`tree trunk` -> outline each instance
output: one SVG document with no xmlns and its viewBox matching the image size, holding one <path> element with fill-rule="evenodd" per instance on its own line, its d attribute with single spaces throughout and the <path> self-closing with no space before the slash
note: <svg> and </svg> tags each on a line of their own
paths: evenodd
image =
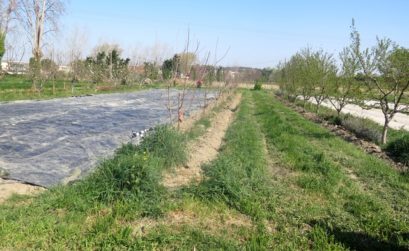
<svg viewBox="0 0 409 251">
<path fill-rule="evenodd" d="M 387 136 L 388 128 L 389 120 L 386 119 L 383 127 L 382 136 L 381 142 L 382 144 L 386 144 L 387 142 Z"/>
<path fill-rule="evenodd" d="M 109 73 L 110 81 L 112 81 L 113 77 L 113 68 L 112 64 L 113 64 L 112 60 L 113 50 L 111 50 L 110 60 L 109 67 Z M 115 85 L 116 87 L 116 84 Z"/>
</svg>

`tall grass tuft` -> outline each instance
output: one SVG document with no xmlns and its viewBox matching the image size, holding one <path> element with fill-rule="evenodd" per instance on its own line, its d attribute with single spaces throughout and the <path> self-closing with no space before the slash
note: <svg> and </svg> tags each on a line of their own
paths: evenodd
<svg viewBox="0 0 409 251">
<path fill-rule="evenodd" d="M 142 141 L 140 145 L 127 144 L 118 149 L 114 157 L 101 163 L 93 173 L 77 184 L 78 189 L 84 196 L 88 196 L 90 200 L 105 203 L 111 203 L 120 200 L 131 200 L 143 204 L 143 208 L 148 209 L 156 214 L 167 190 L 160 183 L 162 173 L 164 169 L 170 168 L 176 165 L 181 165 L 186 161 L 187 155 L 184 144 L 185 137 L 170 126 L 159 126 Z"/>
<path fill-rule="evenodd" d="M 394 140 L 387 144 L 386 149 L 387 152 L 394 158 L 398 161 L 406 165 L 407 166 L 409 166 L 409 135 L 406 135 L 401 138 Z"/>
<path fill-rule="evenodd" d="M 154 133 L 150 135 L 142 141 L 139 148 L 143 151 L 151 155 L 155 156 L 162 157 L 164 162 L 163 165 L 167 168 L 176 166 L 184 164 L 187 160 L 187 153 L 185 148 L 186 142 L 186 137 L 182 134 L 169 126 L 157 126 Z"/>
</svg>

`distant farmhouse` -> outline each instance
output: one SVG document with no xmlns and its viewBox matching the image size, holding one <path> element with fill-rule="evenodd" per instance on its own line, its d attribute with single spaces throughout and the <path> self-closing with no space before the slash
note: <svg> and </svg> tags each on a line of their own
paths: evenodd
<svg viewBox="0 0 409 251">
<path fill-rule="evenodd" d="M 9 61 L 5 62 L 1 62 L 1 70 L 7 74 L 12 75 L 19 75 L 26 74 L 29 70 L 29 63 L 13 61 Z M 68 73 L 71 71 L 71 67 L 69 66 L 62 65 L 58 67 L 59 72 Z"/>
<path fill-rule="evenodd" d="M 1 62 L 1 69 L 6 73 L 12 75 L 21 75 L 27 73 L 29 69 L 29 64 L 27 63 L 11 61 L 7 61 L 9 62 Z"/>
</svg>

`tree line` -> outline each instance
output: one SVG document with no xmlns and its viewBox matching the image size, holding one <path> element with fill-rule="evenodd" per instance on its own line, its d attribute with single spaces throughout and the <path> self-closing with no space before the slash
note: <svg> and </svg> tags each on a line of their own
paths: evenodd
<svg viewBox="0 0 409 251">
<path fill-rule="evenodd" d="M 335 56 L 322 50 L 316 50 L 309 48 L 302 49 L 285 62 L 280 63 L 274 71 L 274 78 L 280 84 L 280 88 L 285 96 L 292 101 L 299 99 L 303 100 L 304 105 L 312 100 L 316 105 L 316 112 L 318 113 L 321 105 L 327 99 L 339 115 L 346 105 L 354 103 L 364 107 L 377 107 L 383 112 L 384 119 L 381 143 L 386 144 L 389 124 L 396 114 L 407 109 L 401 102 L 408 97 L 409 79 L 409 49 L 401 46 L 387 38 L 377 38 L 376 44 L 370 48 L 362 48 L 360 34 L 352 21 L 350 37 L 351 41 L 338 55 L 338 62 Z M 372 101 L 377 101 L 374 105 Z"/>
</svg>

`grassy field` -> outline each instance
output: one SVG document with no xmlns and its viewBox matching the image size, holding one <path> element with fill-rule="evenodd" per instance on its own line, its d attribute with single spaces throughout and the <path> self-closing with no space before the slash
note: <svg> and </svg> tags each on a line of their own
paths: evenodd
<svg viewBox="0 0 409 251">
<path fill-rule="evenodd" d="M 31 82 L 26 76 L 19 76 L 5 75 L 0 81 L 0 101 L 27 100 L 36 99 L 34 100 L 43 99 L 47 99 L 63 97 L 77 96 L 91 94 L 109 93 L 120 92 L 126 92 L 138 90 L 146 88 L 157 88 L 161 86 L 158 84 L 154 84 L 147 86 L 137 84 L 131 85 L 119 85 L 115 86 L 111 84 L 103 83 L 92 84 L 85 82 L 75 83 L 74 87 L 72 86 L 70 81 L 56 80 L 55 83 L 55 88 L 53 91 L 53 83 L 50 81 L 45 82 L 41 91 L 33 91 Z"/>
<path fill-rule="evenodd" d="M 191 185 L 175 190 L 166 190 L 160 182 L 162 172 L 186 161 L 186 141 L 194 139 L 201 131 L 183 135 L 169 128 L 161 127 L 138 147 L 127 145 L 119 149 L 115 157 L 102 163 L 92 175 L 74 185 L 52 189 L 35 198 L 16 196 L 0 207 L 0 249 L 77 249 L 194 250 L 308 250 L 409 250 L 409 175 L 400 174 L 383 161 L 367 154 L 357 147 L 337 137 L 278 102 L 271 93 L 259 91 L 243 91 L 243 98 L 235 119 L 227 132 L 224 145 L 217 159 L 203 167 L 205 178 L 201 183 Z M 211 119 L 204 119 L 196 124 L 193 129 L 211 126 Z"/>
</svg>

